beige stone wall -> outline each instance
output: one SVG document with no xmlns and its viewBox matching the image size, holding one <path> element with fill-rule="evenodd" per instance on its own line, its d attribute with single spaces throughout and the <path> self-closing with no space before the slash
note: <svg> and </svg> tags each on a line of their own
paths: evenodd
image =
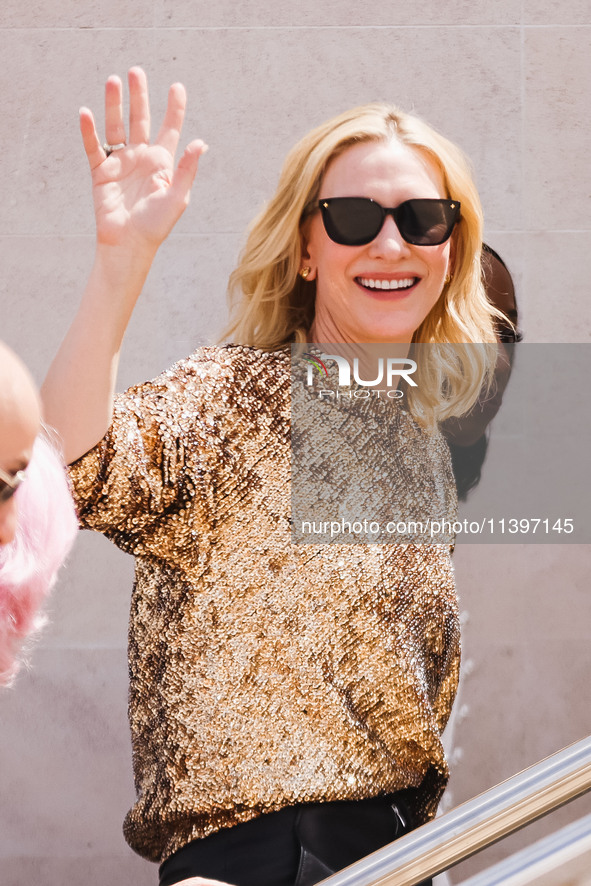
<svg viewBox="0 0 591 886">
<path fill-rule="evenodd" d="M 102 115 L 102 82 L 110 74 L 140 63 L 149 73 L 155 122 L 161 117 L 170 81 L 183 80 L 190 95 L 185 137 L 203 136 L 209 144 L 190 208 L 158 257 L 128 335 L 119 386 L 148 377 L 219 333 L 225 316 L 225 284 L 247 222 L 274 187 L 284 153 L 301 134 L 335 112 L 372 99 L 389 99 L 422 115 L 465 148 L 473 161 L 486 212 L 488 242 L 503 255 L 515 276 L 528 340 L 588 342 L 591 331 L 589 300 L 589 71 L 591 15 L 584 0 L 496 0 L 418 0 L 411 2 L 323 0 L 118 2 L 3 0 L 0 25 L 0 148 L 3 198 L 0 204 L 0 335 L 17 349 L 41 380 L 78 301 L 94 249 L 87 167 L 77 131 L 77 108 L 85 103 Z M 83 534 L 51 602 L 51 625 L 33 652 L 33 670 L 0 697 L 0 879 L 5 886 L 121 883 L 137 886 L 155 882 L 156 870 L 126 849 L 120 822 L 133 797 L 126 717 L 126 627 L 132 562 L 102 539 Z M 468 663 L 454 735 L 453 803 L 459 802 L 590 731 L 588 546 L 458 547 L 455 559 L 462 605 L 470 617 L 465 627 L 465 659 Z M 509 852 L 504 846 L 464 865 L 456 879 Z M 575 807 L 534 830 L 536 835 L 576 813 Z M 512 848 L 530 836 L 514 837 Z"/>
</svg>

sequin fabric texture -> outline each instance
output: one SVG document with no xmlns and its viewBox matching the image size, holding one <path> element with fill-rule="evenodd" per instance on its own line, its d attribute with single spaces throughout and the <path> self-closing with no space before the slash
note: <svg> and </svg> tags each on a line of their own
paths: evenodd
<svg viewBox="0 0 591 886">
<path fill-rule="evenodd" d="M 294 538 L 299 542 L 359 542 L 441 544 L 453 543 L 453 516 L 458 508 L 455 482 L 448 466 L 448 448 L 440 433 L 428 433 L 410 418 L 404 394 L 400 401 L 385 396 L 395 386 L 377 391 L 356 383 L 340 385 L 333 357 L 322 354 L 330 366 L 326 377 L 311 373 L 308 357 L 316 353 L 316 346 L 307 345 L 308 351 L 300 358 L 300 349 L 294 346 L 292 356 L 291 418 L 292 466 L 291 500 Z"/>
<path fill-rule="evenodd" d="M 359 799 L 409 787 L 418 822 L 433 816 L 448 774 L 440 737 L 456 692 L 459 664 L 458 616 L 449 545 L 293 544 L 290 529 L 290 356 L 287 352 L 268 353 L 240 346 L 201 349 L 157 378 L 117 397 L 113 425 L 104 439 L 71 468 L 82 527 L 98 530 L 136 558 L 129 636 L 130 692 L 129 709 L 137 799 L 124 821 L 125 838 L 137 853 L 159 862 L 191 840 L 293 803 Z M 450 484 L 448 450 L 440 445 L 442 483 Z M 398 434 L 418 432 L 409 415 L 398 423 Z"/>
</svg>

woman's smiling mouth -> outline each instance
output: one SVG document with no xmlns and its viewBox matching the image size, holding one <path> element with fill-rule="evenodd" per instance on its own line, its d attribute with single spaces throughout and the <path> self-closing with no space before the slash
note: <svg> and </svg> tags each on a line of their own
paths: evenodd
<svg viewBox="0 0 591 886">
<path fill-rule="evenodd" d="M 355 282 L 367 290 L 373 291 L 377 290 L 382 291 L 407 291 L 414 287 L 419 282 L 420 278 L 415 276 L 411 276 L 397 279 L 389 278 L 359 277 L 355 277 Z"/>
</svg>

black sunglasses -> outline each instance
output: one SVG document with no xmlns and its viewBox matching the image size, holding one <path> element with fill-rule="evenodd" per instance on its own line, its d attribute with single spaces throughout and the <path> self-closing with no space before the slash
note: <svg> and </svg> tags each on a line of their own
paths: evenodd
<svg viewBox="0 0 591 886">
<path fill-rule="evenodd" d="M 370 243 L 379 233 L 388 214 L 392 215 L 402 238 L 413 245 L 426 246 L 440 245 L 449 239 L 460 214 L 460 202 L 446 199 L 410 199 L 393 208 L 386 208 L 370 198 L 358 197 L 339 197 L 319 200 L 318 205 L 321 211 L 325 229 L 330 239 L 341 245 L 358 246 Z"/>
<path fill-rule="evenodd" d="M 24 470 L 19 471 L 13 475 L 11 475 L 0 469 L 0 504 L 4 503 L 12 497 L 18 488 L 26 478 L 26 474 Z"/>
</svg>

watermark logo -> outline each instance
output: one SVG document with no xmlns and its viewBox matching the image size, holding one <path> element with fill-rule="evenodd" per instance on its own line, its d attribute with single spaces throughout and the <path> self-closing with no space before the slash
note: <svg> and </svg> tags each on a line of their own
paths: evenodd
<svg viewBox="0 0 591 886">
<path fill-rule="evenodd" d="M 375 379 L 362 379 L 360 375 L 359 358 L 355 357 L 352 361 L 352 374 L 350 361 L 345 357 L 338 355 L 322 353 L 320 357 L 306 352 L 303 356 L 309 364 L 307 376 L 307 385 L 311 387 L 314 383 L 313 374 L 313 366 L 322 375 L 328 378 L 329 374 L 324 361 L 334 361 L 338 368 L 338 383 L 340 387 L 349 387 L 353 383 L 363 387 L 374 387 L 384 382 L 390 388 L 398 385 L 401 378 L 410 386 L 416 387 L 418 385 L 411 376 L 417 371 L 417 362 L 409 358 L 378 358 L 377 373 Z"/>
<path fill-rule="evenodd" d="M 319 355 L 306 351 L 303 356 L 308 365 L 307 370 L 307 387 L 314 386 L 316 372 L 320 375 L 322 381 L 329 380 L 330 376 L 326 363 L 336 364 L 338 375 L 338 389 L 346 387 L 347 391 L 323 389 L 318 392 L 319 399 L 346 396 L 350 399 L 367 399 L 371 396 L 381 397 L 383 395 L 391 399 L 401 399 L 404 393 L 397 387 L 402 379 L 409 387 L 417 387 L 417 383 L 412 377 L 417 369 L 416 361 L 406 357 L 380 357 L 376 360 L 360 361 L 359 357 L 348 358 L 338 354 L 323 353 Z M 372 366 L 371 370 L 367 370 L 367 362 Z M 362 370 L 360 363 L 364 364 Z"/>
<path fill-rule="evenodd" d="M 317 356 L 306 351 L 303 356 L 307 363 L 311 364 L 308 368 L 308 378 L 307 382 L 308 386 L 312 386 L 312 366 L 314 366 L 322 376 L 323 373 L 326 378 L 330 377 L 325 363 Z"/>
</svg>

